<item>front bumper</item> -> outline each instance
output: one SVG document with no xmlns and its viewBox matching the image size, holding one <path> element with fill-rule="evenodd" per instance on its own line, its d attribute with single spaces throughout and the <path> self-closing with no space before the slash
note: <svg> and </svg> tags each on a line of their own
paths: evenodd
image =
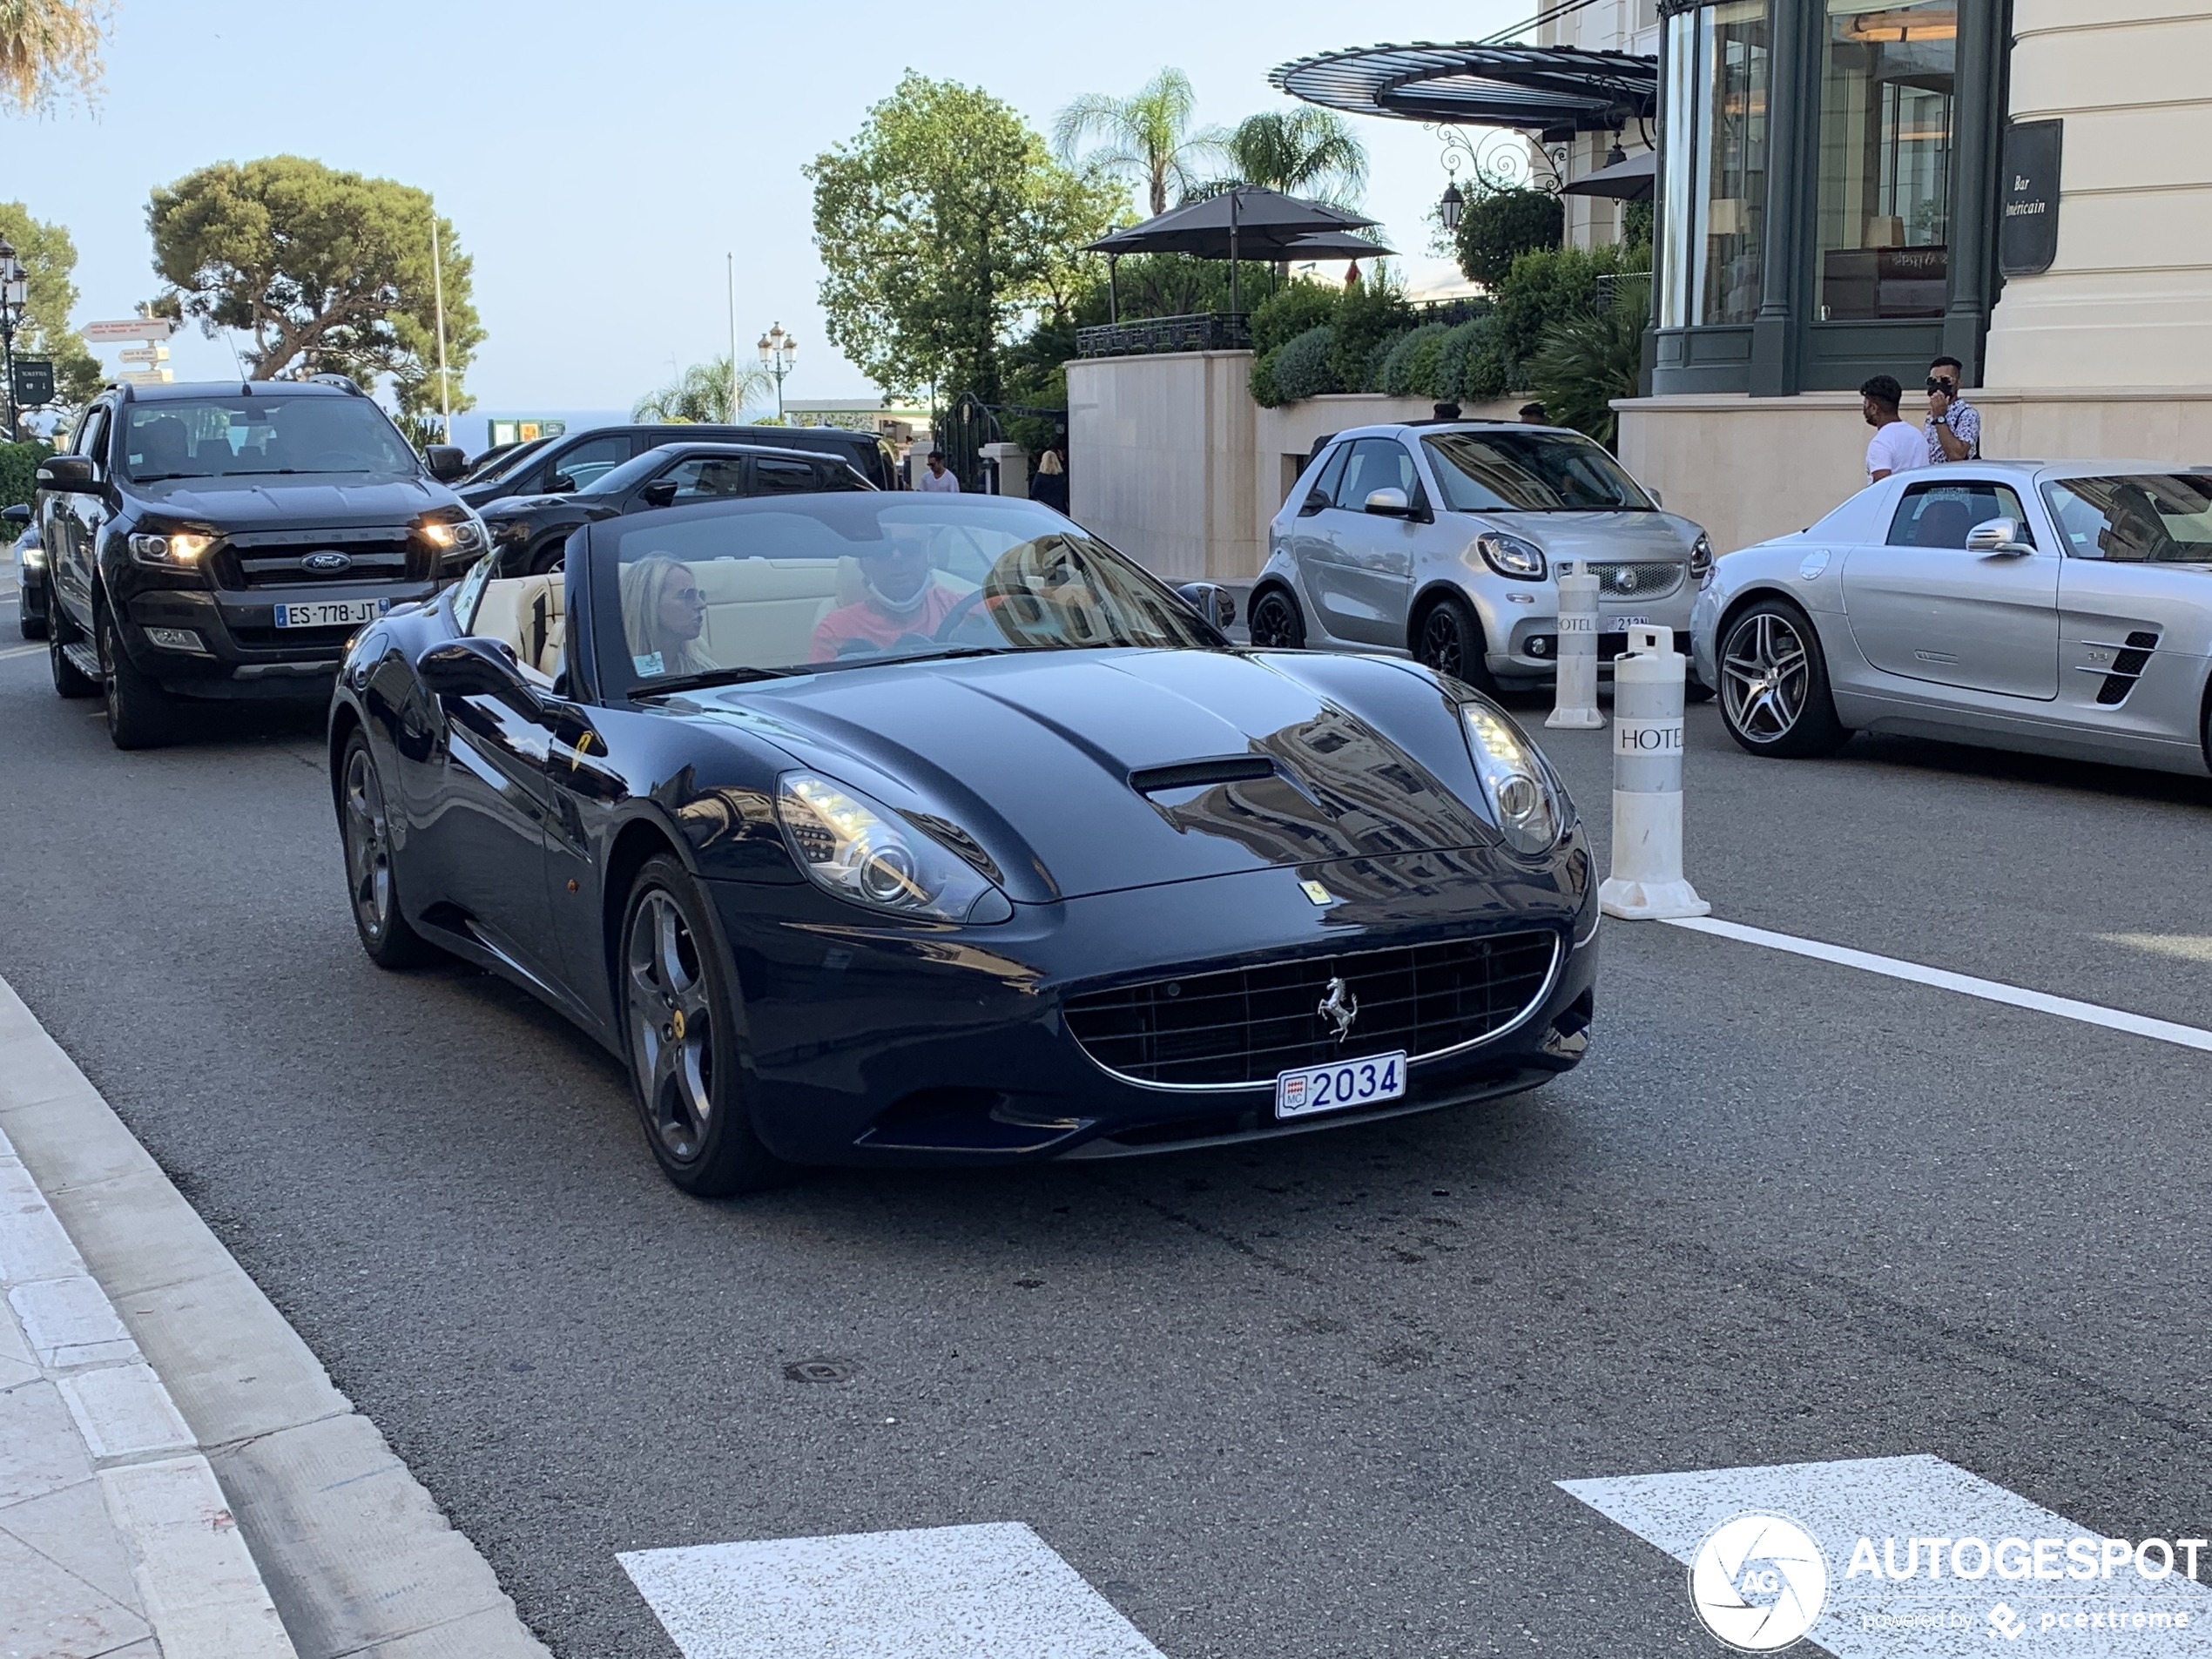
<svg viewBox="0 0 2212 1659">
<path fill-rule="evenodd" d="M 403 603 L 426 601 L 439 590 L 435 582 L 402 583 L 325 583 L 251 590 L 145 589 L 132 596 L 123 606 L 129 624 L 119 631 L 124 648 L 135 665 L 174 694 L 210 698 L 327 698 L 349 639 L 363 624 L 279 629 L 273 622 L 280 604 L 368 600 L 387 610 Z M 198 650 L 175 642 L 179 634 L 196 637 Z"/>
<path fill-rule="evenodd" d="M 1593 865 L 1579 828 L 1547 860 L 1533 865 L 1495 849 L 1285 867 L 1029 907 L 1000 927 L 924 929 L 880 925 L 808 886 L 711 882 L 742 988 L 756 1127 L 772 1151 L 800 1163 L 985 1163 L 1114 1156 L 1317 1129 L 1453 1104 L 1536 1085 L 1577 1062 L 1593 1003 L 1596 912 Z M 1540 929 L 1556 930 L 1560 948 L 1548 984 L 1512 1030 L 1408 1067 L 1406 1097 L 1352 1112 L 1276 1123 L 1271 1086 L 1165 1089 L 1109 1075 L 1069 1034 L 1062 1008 L 1070 995 L 1139 981 L 1272 961 Z M 1301 880 L 1321 880 L 1340 900 L 1317 909 L 1300 889 Z M 1394 1045 L 1363 1046 L 1355 1030 L 1345 1059 Z"/>
<path fill-rule="evenodd" d="M 1525 594 L 1475 596 L 1487 646 L 1485 663 L 1493 677 L 1507 681 L 1546 680 L 1556 676 L 1559 631 L 1555 586 L 1530 583 Z M 1609 673 L 1614 658 L 1627 649 L 1626 630 L 1634 621 L 1672 629 L 1679 649 L 1691 623 L 1692 591 L 1686 583 L 1663 597 L 1642 603 L 1602 598 L 1599 620 L 1599 660 L 1601 674 Z"/>
</svg>

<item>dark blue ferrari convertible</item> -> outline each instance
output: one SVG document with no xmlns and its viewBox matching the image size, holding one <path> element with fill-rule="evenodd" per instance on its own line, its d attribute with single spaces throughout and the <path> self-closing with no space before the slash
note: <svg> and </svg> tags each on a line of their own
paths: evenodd
<svg viewBox="0 0 2212 1659">
<path fill-rule="evenodd" d="M 988 497 L 857 493 L 739 500 L 630 515 L 578 530 L 555 576 L 497 580 L 490 558 L 430 603 L 397 607 L 353 641 L 331 706 L 328 752 L 354 917 L 370 958 L 395 968 L 447 953 L 509 977 L 572 1019 L 626 1062 L 650 1145 L 673 1182 L 702 1196 L 742 1190 L 794 1163 L 979 1163 L 1126 1155 L 1372 1120 L 1527 1089 L 1577 1062 L 1592 1014 L 1595 890 L 1586 840 L 1548 764 L 1506 713 L 1470 688 L 1405 660 L 1236 647 L 1192 602 L 1042 505 Z"/>
</svg>

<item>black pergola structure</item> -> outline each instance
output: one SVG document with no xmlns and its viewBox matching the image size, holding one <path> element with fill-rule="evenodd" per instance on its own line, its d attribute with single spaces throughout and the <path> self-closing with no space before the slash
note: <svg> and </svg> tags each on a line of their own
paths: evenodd
<svg viewBox="0 0 2212 1659">
<path fill-rule="evenodd" d="M 1617 131 L 1631 119 L 1648 119 L 1656 114 L 1658 98 L 1656 59 L 1637 54 L 1484 42 L 1415 43 L 1331 51 L 1279 66 L 1269 77 L 1271 84 L 1296 98 L 1345 112 L 1451 125 L 1482 125 L 1534 131 L 1547 144 L 1592 131 Z"/>
<path fill-rule="evenodd" d="M 1089 244 L 1085 251 L 1104 253 L 1109 260 L 1109 314 L 1113 329 L 1120 329 L 1116 264 L 1125 254 L 1159 252 L 1231 262 L 1231 333 L 1243 326 L 1240 262 L 1249 258 L 1276 261 L 1349 259 L 1388 254 L 1393 251 L 1380 242 L 1352 237 L 1348 233 L 1373 226 L 1378 221 L 1352 211 L 1254 185 L 1238 185 L 1177 207 Z M 1140 343 L 1141 350 L 1201 349 L 1244 342 L 1224 338 L 1218 318 L 1145 319 L 1146 328 L 1172 343 Z M 1084 355 L 1121 354 L 1120 351 L 1085 351 Z M 1088 329 L 1078 336 L 1103 336 L 1106 331 Z"/>
</svg>

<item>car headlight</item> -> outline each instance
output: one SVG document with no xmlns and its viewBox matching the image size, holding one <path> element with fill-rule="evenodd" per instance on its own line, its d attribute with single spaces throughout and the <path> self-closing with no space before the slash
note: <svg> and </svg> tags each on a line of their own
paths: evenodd
<svg viewBox="0 0 2212 1659">
<path fill-rule="evenodd" d="M 1478 536 L 1475 545 L 1487 564 L 1497 574 L 1513 580 L 1541 581 L 1546 578 L 1548 568 L 1543 550 L 1524 538 L 1501 532 L 1489 532 Z"/>
<path fill-rule="evenodd" d="M 1545 853 L 1556 844 L 1566 821 L 1566 806 L 1533 748 L 1502 713 L 1485 702 L 1462 704 L 1460 712 L 1472 757 L 1499 829 L 1512 849 L 1529 855 Z"/>
<path fill-rule="evenodd" d="M 792 772 L 779 779 L 778 819 L 799 865 L 813 880 L 836 896 L 882 910 L 956 922 L 1004 921 L 1013 914 L 1009 901 L 973 866 L 899 814 L 844 785 L 812 772 Z"/>
<path fill-rule="evenodd" d="M 141 533 L 130 534 L 127 545 L 133 559 L 140 563 L 167 568 L 192 568 L 213 543 L 213 536 L 192 532 Z"/>
<path fill-rule="evenodd" d="M 489 545 L 489 536 L 479 516 L 466 508 L 443 510 L 441 514 L 417 521 L 416 532 L 443 556 L 469 556 L 480 553 Z"/>
<path fill-rule="evenodd" d="M 1689 572 L 1701 590 L 1710 584 L 1716 563 L 1714 550 L 1706 535 L 1701 532 L 1693 544 L 1689 559 Z"/>
<path fill-rule="evenodd" d="M 43 547 L 24 548 L 18 544 L 17 550 L 17 557 L 24 570 L 41 570 L 44 567 L 45 556 Z"/>
</svg>

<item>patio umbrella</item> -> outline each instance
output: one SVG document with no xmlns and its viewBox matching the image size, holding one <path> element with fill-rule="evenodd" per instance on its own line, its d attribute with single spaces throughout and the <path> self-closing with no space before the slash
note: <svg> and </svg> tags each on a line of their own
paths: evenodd
<svg viewBox="0 0 2212 1659">
<path fill-rule="evenodd" d="M 1382 243 L 1343 232 L 1329 232 L 1302 238 L 1286 246 L 1278 258 L 1286 264 L 1316 260 L 1329 261 L 1392 255 L 1396 252 Z"/>
<path fill-rule="evenodd" d="M 1301 238 L 1372 226 L 1377 220 L 1328 204 L 1294 198 L 1261 186 L 1244 185 L 1179 206 L 1153 219 L 1102 238 L 1085 250 L 1105 253 L 1112 260 L 1127 253 L 1178 253 L 1231 262 L 1231 310 L 1242 309 L 1237 262 L 1246 256 L 1281 260 Z"/>
<path fill-rule="evenodd" d="M 1655 194 L 1656 153 L 1647 150 L 1566 185 L 1561 192 L 1625 200 L 1649 200 Z"/>
</svg>

